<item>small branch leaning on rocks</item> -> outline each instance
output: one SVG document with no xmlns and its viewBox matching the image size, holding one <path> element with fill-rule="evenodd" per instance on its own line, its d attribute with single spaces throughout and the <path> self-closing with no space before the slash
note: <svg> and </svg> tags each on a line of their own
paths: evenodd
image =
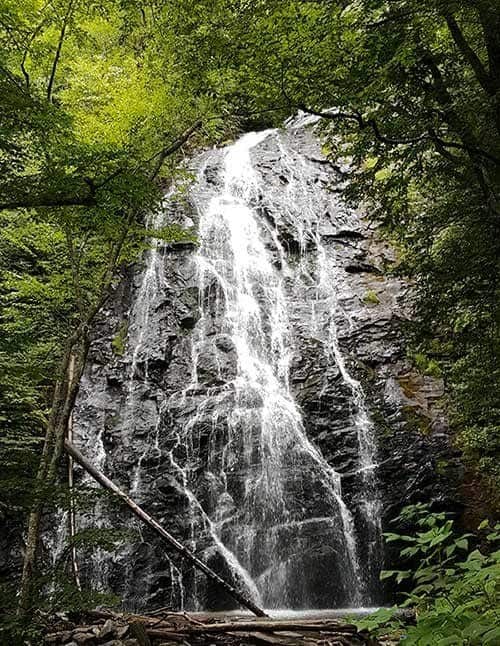
<svg viewBox="0 0 500 646">
<path fill-rule="evenodd" d="M 146 615 L 124 614 L 107 611 L 93 611 L 79 617 L 77 623 L 62 615 L 47 623 L 44 644 L 58 646 L 62 644 L 70 646 L 215 646 L 224 644 L 231 646 L 261 645 L 302 646 L 377 646 L 378 642 L 365 632 L 358 632 L 354 625 L 331 619 L 266 619 L 242 617 L 226 617 L 219 615 L 201 614 L 191 615 L 185 612 L 174 612 L 163 610 Z"/>
</svg>

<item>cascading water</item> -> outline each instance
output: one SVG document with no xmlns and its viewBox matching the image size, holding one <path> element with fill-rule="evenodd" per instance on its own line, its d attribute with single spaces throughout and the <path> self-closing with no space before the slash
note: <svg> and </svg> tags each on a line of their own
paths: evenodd
<svg viewBox="0 0 500 646">
<path fill-rule="evenodd" d="M 136 296 L 130 308 L 126 326 L 128 374 L 120 408 L 118 425 L 127 430 L 137 431 L 138 424 L 144 404 L 144 390 L 149 387 L 148 366 L 156 354 L 150 350 L 152 342 L 150 320 L 160 294 L 168 288 L 165 273 L 165 246 L 160 237 L 149 238 L 149 248 L 145 255 L 145 267 L 140 277 Z M 138 502 L 142 501 L 143 491 L 141 479 L 145 462 L 151 454 L 160 455 L 158 434 L 162 396 L 158 393 L 155 415 L 156 423 L 146 429 L 147 439 L 134 464 L 128 493 Z M 109 588 L 113 565 L 118 560 L 127 563 L 132 557 L 132 548 L 122 548 L 114 558 L 106 551 L 98 547 L 88 560 L 89 570 L 88 576 L 97 589 L 105 591 Z M 107 457 L 103 439 L 105 428 L 104 422 L 99 425 L 99 433 L 81 434 L 85 451 L 98 469 L 105 470 Z M 79 527 L 106 527 L 110 515 L 101 501 L 97 501 L 94 513 L 81 515 Z M 173 194 L 173 188 L 165 197 L 162 207 L 150 216 L 145 224 L 150 231 L 160 231 L 167 220 L 169 212 L 169 199 Z M 168 558 L 172 583 L 173 600 L 179 596 L 183 605 L 183 590 L 180 571 Z M 139 585 L 134 588 L 126 588 L 120 592 L 126 602 L 129 597 L 134 598 L 144 590 Z M 136 521 L 132 520 L 125 524 L 132 532 L 141 532 L 142 528 Z M 97 400 L 97 406 L 104 415 L 107 407 L 104 398 Z M 88 474 L 83 474 L 83 482 L 94 488 L 95 484 Z M 63 517 L 59 534 L 64 534 L 67 521 Z M 124 325 L 119 331 L 120 342 L 123 343 L 124 329 Z M 84 391 L 88 386 L 84 375 L 81 386 Z"/>
<path fill-rule="evenodd" d="M 361 384 L 350 371 L 339 340 L 339 328 L 349 328 L 349 317 L 342 308 L 344 286 L 324 219 L 340 228 L 352 215 L 324 185 L 329 172 L 305 123 L 291 123 L 285 131 L 272 130 L 246 134 L 230 147 L 205 153 L 197 160 L 197 177 L 188 194 L 192 219 L 197 222 L 199 246 L 195 253 L 182 253 L 182 264 L 167 255 L 162 244 L 154 241 L 146 257 L 146 266 L 132 292 L 126 353 L 120 361 L 128 376 L 117 394 L 115 380 L 98 368 L 84 380 L 75 418 L 75 435 L 95 460 L 120 476 L 120 459 L 129 462 L 128 476 L 119 478 L 138 501 L 161 514 L 168 525 L 174 511 L 176 533 L 202 557 L 266 607 L 301 608 L 367 605 L 372 599 L 374 575 L 380 564 L 380 503 L 377 487 L 374 431 Z M 125 570 L 119 588 L 132 605 L 139 603 L 129 591 L 138 583 L 124 580 L 142 576 L 141 595 L 154 603 L 161 598 L 161 590 L 169 589 L 172 605 L 202 608 L 222 601 L 198 574 L 175 567 L 148 539 L 118 554 L 103 569 L 101 553 L 93 565 L 113 588 L 112 568 Z M 317 387 L 316 415 L 327 411 L 334 390 L 342 403 L 341 428 L 331 429 L 340 444 L 348 444 L 356 457 L 348 459 L 349 474 L 320 450 L 321 437 L 311 437 L 300 386 L 309 378 L 294 368 L 306 344 L 313 345 L 325 372 Z M 171 196 L 150 226 L 160 228 L 165 217 L 186 219 L 186 207 Z M 188 316 L 175 300 L 172 284 L 188 284 L 186 293 L 199 295 Z M 125 563 L 146 552 L 147 572 L 128 571 Z M 178 334 L 164 337 L 175 307 L 182 313 Z M 111 520 L 111 513 L 98 509 L 99 525 Z M 112 415 L 105 413 L 112 396 L 120 402 Z M 342 478 L 350 483 L 346 495 Z M 294 142 L 306 143 L 304 152 Z"/>
</svg>

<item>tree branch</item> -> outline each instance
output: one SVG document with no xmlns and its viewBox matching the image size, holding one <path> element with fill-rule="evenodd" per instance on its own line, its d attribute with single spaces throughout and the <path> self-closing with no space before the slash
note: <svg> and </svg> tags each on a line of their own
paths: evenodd
<svg viewBox="0 0 500 646">
<path fill-rule="evenodd" d="M 149 162 L 156 160 L 152 170 L 149 175 L 149 180 L 154 180 L 160 171 L 163 164 L 166 158 L 178 150 L 202 125 L 202 120 L 198 119 L 188 128 L 173 142 L 168 146 L 164 148 L 146 161 Z"/>
<path fill-rule="evenodd" d="M 98 189 L 102 188 L 128 169 L 121 167 L 99 182 L 87 177 L 70 177 L 66 178 L 68 185 L 64 192 L 59 189 L 52 191 L 40 188 L 44 181 L 42 177 L 35 177 L 21 178 L 16 182 L 2 188 L 3 196 L 14 195 L 10 198 L 4 197 L 3 202 L 0 195 L 0 210 L 23 208 L 52 207 L 79 206 L 93 206 L 97 204 L 96 193 Z M 149 175 L 150 182 L 155 179 L 165 159 L 177 151 L 202 124 L 202 120 L 198 120 L 170 144 L 155 154 L 150 158 L 141 163 L 142 166 L 156 160 L 155 166 Z"/>
<path fill-rule="evenodd" d="M 55 54 L 47 88 L 47 99 L 50 103 L 52 96 L 53 86 L 57 69 L 61 54 L 63 44 L 68 23 L 72 13 L 73 9 L 74 0 L 70 0 L 67 10 L 64 17 Z"/>
<path fill-rule="evenodd" d="M 497 4 L 492 2 L 489 7 L 487 3 L 478 3 L 478 10 L 486 46 L 488 56 L 489 76 L 497 90 L 500 88 L 500 10 Z"/>
<path fill-rule="evenodd" d="M 79 206 L 94 206 L 98 203 L 97 195 L 98 191 L 127 171 L 127 167 L 123 166 L 118 168 L 103 179 L 98 180 L 83 176 L 69 176 L 60 180 L 59 185 L 66 185 L 64 190 L 56 189 L 52 191 L 45 186 L 45 178 L 40 176 L 20 178 L 15 182 L 3 187 L 0 193 L 0 210 L 23 208 Z M 230 116 L 247 117 L 263 113 L 282 110 L 288 106 L 281 105 L 276 107 L 248 113 L 236 113 L 232 115 L 217 115 L 204 120 L 198 119 L 175 139 L 166 146 L 138 164 L 137 168 L 144 168 L 149 164 L 153 164 L 147 177 L 151 181 L 155 180 L 166 158 L 179 150 L 189 139 L 193 134 L 201 128 L 204 122 L 219 119 Z"/>
<path fill-rule="evenodd" d="M 474 72 L 477 80 L 486 93 L 490 96 L 495 95 L 495 90 L 490 76 L 478 56 L 467 41 L 456 20 L 451 13 L 443 13 L 444 17 L 453 39 L 459 50 L 470 65 Z"/>
<path fill-rule="evenodd" d="M 91 206 L 96 203 L 95 190 L 91 182 L 86 179 L 72 176 L 60 177 L 56 185 L 50 186 L 50 180 L 40 176 L 31 176 L 21 177 L 3 186 L 0 192 L 0 210 L 22 208 L 77 206 Z"/>
<path fill-rule="evenodd" d="M 0 203 L 0 210 L 10 210 L 24 208 L 42 208 L 49 207 L 56 208 L 70 206 L 94 206 L 97 202 L 92 196 L 82 197 L 76 195 L 63 197 L 55 195 L 46 195 L 40 194 L 38 195 L 22 197 L 6 201 Z"/>
<path fill-rule="evenodd" d="M 411 10 L 407 10 L 405 11 L 395 11 L 387 14 L 375 21 L 366 23 L 366 28 L 377 28 L 391 23 L 398 22 L 407 18 L 414 15 L 415 11 Z"/>
<path fill-rule="evenodd" d="M 0 73 L 18 90 L 25 96 L 27 97 L 29 96 L 25 88 L 22 84 L 20 80 L 7 69 L 0 64 Z"/>
<path fill-rule="evenodd" d="M 362 131 L 368 127 L 372 130 L 377 140 L 383 143 L 391 145 L 408 145 L 415 144 L 427 138 L 426 134 L 419 135 L 415 137 L 389 137 L 381 133 L 377 123 L 374 119 L 365 119 L 359 111 L 348 112 L 338 111 L 333 112 L 327 111 L 318 111 L 303 105 L 298 105 L 299 109 L 307 113 L 323 118 L 331 120 L 341 120 L 354 121 Z"/>
<path fill-rule="evenodd" d="M 43 18 L 35 28 L 29 38 L 23 54 L 20 66 L 23 75 L 25 79 L 26 88 L 29 92 L 30 89 L 30 76 L 26 68 L 26 63 L 28 55 L 34 42 L 41 30 L 47 22 L 47 18 Z"/>
<path fill-rule="evenodd" d="M 267 617 L 266 613 L 255 602 L 222 578 L 204 562 L 200 560 L 197 556 L 182 544 L 151 516 L 147 513 L 131 498 L 92 464 L 76 447 L 66 440 L 63 445 L 67 453 L 94 479 L 102 486 L 120 498 L 138 518 L 148 526 L 166 542 L 172 548 L 196 568 L 201 571 L 213 582 L 223 589 L 240 604 L 259 617 Z"/>
<path fill-rule="evenodd" d="M 381 132 L 377 123 L 374 119 L 365 119 L 360 112 L 356 111 L 350 113 L 339 111 L 332 112 L 326 111 L 318 111 L 299 104 L 298 108 L 310 114 L 331 120 L 343 120 L 354 121 L 358 126 L 361 131 L 369 127 L 374 134 L 376 139 L 382 143 L 389 145 L 413 145 L 425 141 L 429 141 L 440 144 L 438 147 L 459 149 L 482 158 L 500 166 L 500 159 L 493 155 L 473 145 L 451 141 L 447 141 L 441 138 L 433 131 L 429 131 L 415 137 L 390 137 L 385 135 Z"/>
</svg>

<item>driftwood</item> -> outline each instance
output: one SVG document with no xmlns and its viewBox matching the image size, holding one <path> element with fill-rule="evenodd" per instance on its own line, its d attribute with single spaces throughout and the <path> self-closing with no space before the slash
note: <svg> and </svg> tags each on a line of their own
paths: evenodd
<svg viewBox="0 0 500 646">
<path fill-rule="evenodd" d="M 256 615 L 262 617 L 267 617 L 265 611 L 219 576 L 216 572 L 203 562 L 169 533 L 152 517 L 148 514 L 114 483 L 92 464 L 73 444 L 66 440 L 64 446 L 68 454 L 88 473 L 101 485 L 124 501 L 134 514 L 158 534 L 176 551 L 214 582 L 222 588 L 240 604 Z"/>
<path fill-rule="evenodd" d="M 151 646 L 150 636 L 144 623 L 136 620 L 130 624 L 129 632 L 131 636 L 137 640 L 140 646 Z"/>
<path fill-rule="evenodd" d="M 286 631 L 305 630 L 313 632 L 322 631 L 333 629 L 337 632 L 343 634 L 353 634 L 357 632 L 356 626 L 349 624 L 343 624 L 334 620 L 310 620 L 306 619 L 300 620 L 270 620 L 263 621 L 259 620 L 253 621 L 236 621 L 215 623 L 195 624 L 189 624 L 183 627 L 183 632 L 191 634 L 208 633 L 222 633 L 234 631 Z"/>
<path fill-rule="evenodd" d="M 230 621 L 218 614 L 203 613 L 203 622 L 185 612 L 176 613 L 168 611 L 162 617 L 132 614 L 121 614 L 110 612 L 86 613 L 87 618 L 92 618 L 89 623 L 59 625 L 57 631 L 48 632 L 45 637 L 45 643 L 54 645 L 76 643 L 91 646 L 105 645 L 122 646 L 159 646 L 179 644 L 194 646 L 205 646 L 209 644 L 220 644 L 228 646 L 251 646 L 255 644 L 278 646 L 303 646 L 307 643 L 311 646 L 377 646 L 378 642 L 363 632 L 358 632 L 355 626 L 336 619 L 263 619 L 236 618 L 232 617 Z"/>
</svg>

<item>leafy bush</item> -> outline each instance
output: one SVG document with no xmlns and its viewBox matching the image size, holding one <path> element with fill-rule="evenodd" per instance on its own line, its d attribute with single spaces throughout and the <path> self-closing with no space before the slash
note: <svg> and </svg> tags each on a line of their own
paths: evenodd
<svg viewBox="0 0 500 646">
<path fill-rule="evenodd" d="M 433 645 L 496 646 L 500 645 L 500 548 L 500 523 L 491 528 L 487 520 L 482 522 L 478 528 L 478 535 L 456 533 L 454 521 L 445 513 L 431 513 L 427 505 L 417 504 L 404 509 L 396 521 L 400 523 L 413 523 L 416 527 L 415 533 L 407 535 L 392 533 L 385 534 L 386 541 L 400 545 L 400 557 L 411 563 L 416 561 L 416 567 L 403 570 L 382 571 L 381 579 L 394 579 L 397 584 L 411 583 L 411 591 L 402 593 L 405 599 L 398 608 L 383 609 L 357 622 L 360 628 L 375 629 L 387 633 L 397 631 L 402 635 L 401 643 L 410 646 L 426 646 Z M 415 625 L 408 626 L 398 616 L 398 612 L 405 608 L 413 608 L 416 613 Z"/>
<path fill-rule="evenodd" d="M 435 359 L 430 359 L 423 353 L 415 353 L 412 358 L 416 366 L 422 373 L 426 375 L 431 376 L 438 378 L 442 376 L 442 372 L 438 363 Z"/>
</svg>

